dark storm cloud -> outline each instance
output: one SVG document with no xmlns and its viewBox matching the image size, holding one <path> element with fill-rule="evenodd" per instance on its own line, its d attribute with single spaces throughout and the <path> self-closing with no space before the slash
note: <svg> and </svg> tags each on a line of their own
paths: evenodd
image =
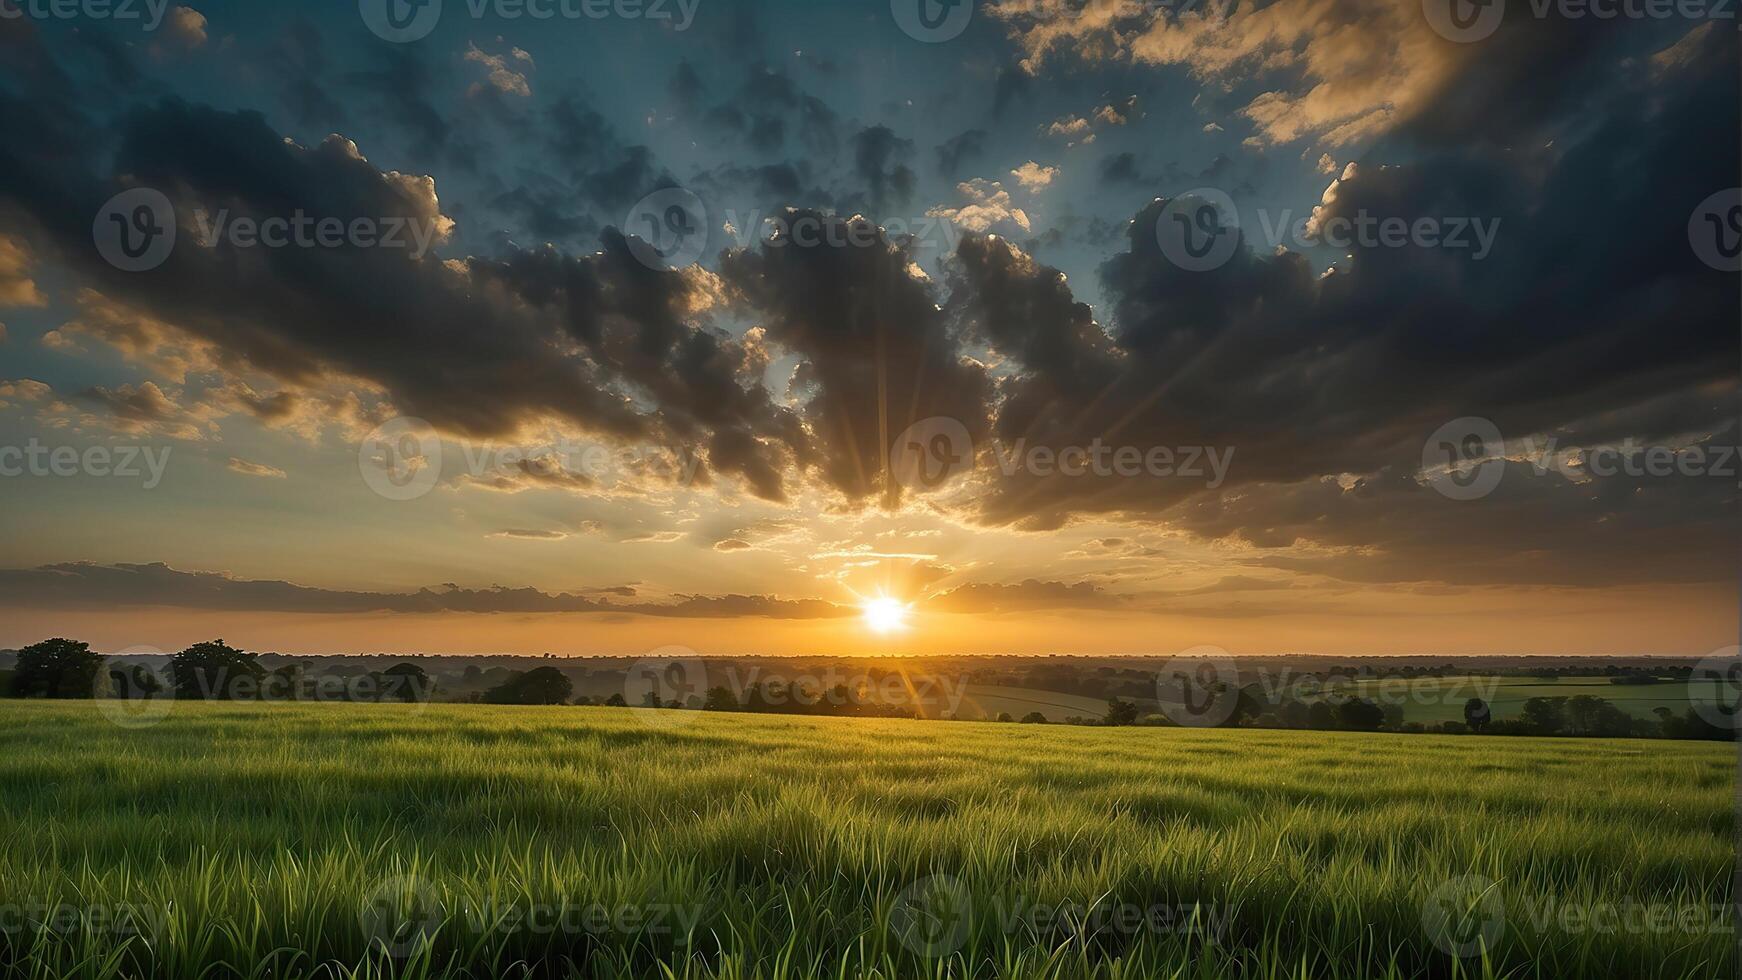
<svg viewBox="0 0 1742 980">
<path fill-rule="evenodd" d="M 1001 118 L 1006 108 L 1013 102 L 1029 94 L 1033 86 L 1032 79 L 1019 68 L 1012 66 L 1000 69 L 995 81 L 992 109 L 992 116 L 995 120 Z"/>
<path fill-rule="evenodd" d="M 90 173 L 73 171 L 37 154 L 0 156 L 0 192 L 41 224 L 67 261 L 80 268 L 101 291 L 217 344 L 230 355 L 293 384 L 315 383 L 333 368 L 377 382 L 392 392 L 397 406 L 455 431 L 484 435 L 509 433 L 528 415 L 546 412 L 609 432 L 639 434 L 648 426 L 622 395 L 609 394 L 589 365 L 553 352 L 547 327 L 498 297 L 473 289 L 469 271 L 415 258 L 405 248 L 237 249 L 223 239 L 214 248 L 181 247 L 149 275 L 121 274 L 96 257 L 89 246 L 89 219 L 117 186 Z M 184 235 L 197 241 L 196 208 L 231 218 L 310 215 L 404 221 L 428 234 L 442 222 L 429 184 L 381 173 L 336 137 L 310 149 L 288 144 L 258 116 L 167 102 L 126 115 L 113 168 L 141 186 L 161 188 L 176 201 Z M 12 101 L 1 112 L 27 112 Z"/>
<path fill-rule="evenodd" d="M 441 157 L 455 159 L 455 141 L 451 140 L 452 128 L 446 118 L 426 97 L 434 89 L 437 76 L 414 46 L 391 46 L 378 51 L 378 60 L 370 70 L 346 72 L 339 79 L 350 89 L 365 96 L 381 113 L 387 122 L 413 135 L 417 155 L 426 159 Z"/>
<path fill-rule="evenodd" d="M 1111 183 L 1122 183 L 1139 184 L 1145 180 L 1138 172 L 1135 154 L 1128 151 L 1111 155 L 1102 159 L 1099 165 L 1099 172 L 1102 180 Z"/>
<path fill-rule="evenodd" d="M 1194 498 L 1175 513 L 1180 526 L 1208 537 L 1237 536 L 1269 549 L 1309 540 L 1332 548 L 1329 552 L 1265 554 L 1251 560 L 1261 566 L 1361 583 L 1420 582 L 1596 587 L 1644 583 L 1669 584 L 1734 581 L 1737 495 L 1735 476 L 1660 477 L 1619 474 L 1578 481 L 1519 460 L 1508 464 L 1497 488 L 1478 502 L 1449 501 L 1416 480 L 1410 468 L 1388 467 L 1347 487 L 1328 479 L 1256 487 L 1240 494 Z M 1734 428 L 1717 443 L 1735 447 Z"/>
<path fill-rule="evenodd" d="M 397 408 L 452 432 L 481 437 L 509 436 L 530 419 L 555 418 L 610 437 L 662 440 L 711 453 L 713 470 L 742 476 L 755 494 L 781 500 L 786 468 L 808 456 L 799 418 L 774 403 L 757 378 L 740 376 L 753 361 L 741 344 L 700 326 L 698 316 L 715 302 L 703 277 L 654 271 L 635 259 L 621 234 L 607 228 L 597 253 L 579 258 L 551 248 L 446 263 L 398 248 L 239 249 L 226 239 L 202 248 L 195 208 L 234 219 L 293 215 L 403 220 L 433 234 L 444 222 L 429 180 L 379 172 L 342 138 L 306 148 L 287 142 L 259 116 L 169 102 L 128 112 L 108 130 L 75 109 L 81 93 L 47 83 L 32 92 L 0 87 L 0 116 L 10 132 L 36 132 L 37 140 L 0 147 L 0 208 L 102 293 L 211 342 L 231 361 L 275 376 L 291 387 L 320 384 L 335 371 L 381 386 Z M 90 248 L 90 218 L 119 186 L 104 169 L 171 195 L 186 243 L 148 275 L 119 274 Z M 612 140 L 575 103 L 564 104 L 556 137 L 577 152 Z M 24 81 L 65 81 L 39 49 L 27 44 L 17 62 Z M 534 209 L 544 203 L 510 193 L 498 205 Z M 98 148 L 117 146 L 107 166 Z"/>
<path fill-rule="evenodd" d="M 598 234 L 599 225 L 591 216 L 580 212 L 577 204 L 566 190 L 543 188 L 535 191 L 523 185 L 497 195 L 490 202 L 491 207 L 516 219 L 517 227 L 530 231 L 537 241 L 567 243 L 574 239 Z"/>
<path fill-rule="evenodd" d="M 886 446 L 905 426 L 931 416 L 948 416 L 963 420 L 973 433 L 984 433 L 992 387 L 983 368 L 963 359 L 926 283 L 909 272 L 913 260 L 907 245 L 888 241 L 873 226 L 813 211 L 787 210 L 787 227 L 816 227 L 821 240 L 862 240 L 876 243 L 853 246 L 808 245 L 796 240 L 767 241 L 723 255 L 721 274 L 737 302 L 760 313 L 768 341 L 803 358 L 794 378 L 795 391 L 820 454 L 818 464 L 827 483 L 852 498 L 863 498 L 887 486 L 883 480 Z"/>
<path fill-rule="evenodd" d="M 969 129 L 946 141 L 936 148 L 939 172 L 948 179 L 954 179 L 959 175 L 963 163 L 978 158 L 984 154 L 989 133 L 981 129 Z"/>
<path fill-rule="evenodd" d="M 1713 121 L 1737 118 L 1735 45 L 1715 32 L 1671 72 L 1639 73 L 1607 98 L 1594 125 L 1542 118 L 1541 130 L 1571 132 L 1553 146 L 1461 147 L 1420 153 L 1408 164 L 1363 167 L 1329 196 L 1319 218 L 1462 216 L 1500 222 L 1491 257 L 1477 262 L 1469 250 L 1356 245 L 1334 274 L 1320 277 L 1301 253 L 1273 253 L 1252 227 L 1231 261 L 1210 271 L 1186 271 L 1163 256 L 1154 235 L 1166 202 L 1150 204 L 1130 225 L 1128 248 L 1101 268 L 1115 326 L 1110 335 L 1093 326 L 1061 277 L 1001 241 L 969 236 L 960 246 L 952 310 L 964 327 L 1023 368 L 1001 385 L 996 430 L 1001 439 L 1058 447 L 1089 444 L 1237 447 L 1232 494 L 1208 493 L 1201 480 L 1011 476 L 984 503 L 984 518 L 1051 527 L 1078 513 L 1162 513 L 1189 499 L 1192 529 L 1279 546 L 1301 540 L 1396 548 L 1400 558 L 1379 574 L 1435 575 L 1430 554 L 1410 551 L 1422 526 L 1470 547 L 1447 574 L 1494 581 L 1679 578 L 1663 569 L 1679 552 L 1688 575 L 1711 577 L 1736 542 L 1700 531 L 1734 496 L 1733 481 L 1676 478 L 1643 487 L 1585 487 L 1552 477 L 1526 481 L 1487 507 L 1449 502 L 1413 479 L 1426 435 L 1453 417 L 1483 415 L 1510 436 L 1603 432 L 1649 439 L 1716 429 L 1735 414 L 1738 303 L 1734 278 L 1706 268 L 1689 249 L 1686 223 L 1700 199 L 1735 182 L 1739 155 L 1732 139 L 1689 153 Z M 1636 547 L 1658 558 L 1580 569 L 1593 555 L 1579 544 L 1565 545 L 1559 558 L 1518 559 L 1511 545 L 1597 524 L 1617 526 L 1581 540 L 1612 558 Z M 1375 474 L 1359 493 L 1318 481 L 1329 473 Z M 1289 508 L 1330 499 L 1341 502 L 1289 520 Z M 1238 501 L 1225 521 L 1202 520 L 1225 499 Z M 1708 395 L 1667 407 L 1664 398 L 1703 389 Z M 1411 523 L 1417 509 L 1439 519 Z"/>
<path fill-rule="evenodd" d="M 280 98 L 295 123 L 302 126 L 342 126 L 346 120 L 344 109 L 321 82 L 331 72 L 323 37 L 315 24 L 299 16 L 274 41 L 268 49 L 266 63 L 281 85 Z"/>
<path fill-rule="evenodd" d="M 745 384 L 741 377 L 750 356 L 742 344 L 719 332 L 694 328 L 688 321 L 688 311 L 708 301 L 696 279 L 654 270 L 636 259 L 621 234 L 609 228 L 601 237 L 603 248 L 596 256 L 574 257 L 553 249 L 520 252 L 497 262 L 474 261 L 473 269 L 481 279 L 501 284 L 544 317 L 556 321 L 609 375 L 629 382 L 658 408 L 662 428 L 689 445 L 706 438 L 715 470 L 744 476 L 756 494 L 775 501 L 784 497 L 781 473 L 789 461 L 785 451 L 802 461 L 809 452 L 799 418 L 776 403 L 759 383 Z"/>
<path fill-rule="evenodd" d="M 677 180 L 657 165 L 648 146 L 623 144 L 611 125 L 578 95 L 570 93 L 555 102 L 542 116 L 546 143 L 554 165 L 564 169 L 577 196 L 605 212 L 614 224 L 637 200 L 657 189 L 676 185 Z"/>
<path fill-rule="evenodd" d="M 11 607 L 46 606 L 65 608 L 164 607 L 219 611 L 310 613 L 579 613 L 633 615 L 663 618 L 729 618 L 818 619 L 855 615 L 857 610 L 816 599 L 787 600 L 764 596 L 735 595 L 713 596 L 680 595 L 668 602 L 616 602 L 596 597 L 600 592 L 633 596 L 633 589 L 596 590 L 591 594 L 549 593 L 530 588 L 465 589 L 452 585 L 406 593 L 331 590 L 303 586 L 284 581 L 237 579 L 221 573 L 181 571 L 164 564 L 106 564 L 72 562 L 22 569 L 0 569 L 0 603 Z"/>
<path fill-rule="evenodd" d="M 706 452 L 712 471 L 737 475 L 758 496 L 780 502 L 810 474 L 856 504 L 884 493 L 887 445 L 911 421 L 946 415 L 1006 444 L 1234 447 L 1225 491 L 1188 479 L 995 477 L 973 518 L 1042 529 L 1097 513 L 1177 522 L 1190 531 L 1273 549 L 1308 540 L 1324 548 L 1252 562 L 1357 581 L 1598 582 L 1711 579 L 1735 544 L 1710 517 L 1734 501 L 1723 480 L 1588 483 L 1510 473 L 1492 501 L 1461 503 L 1440 498 L 1415 475 L 1426 434 L 1458 415 L 1485 415 L 1510 437 L 1549 432 L 1564 440 L 1665 439 L 1717 429 L 1735 410 L 1737 281 L 1696 263 L 1687 246 L 1687 217 L 1705 195 L 1737 183 L 1735 46 L 1726 31 L 1690 35 L 1667 60 L 1636 44 L 1617 60 L 1618 34 L 1526 31 L 1468 51 L 1439 97 L 1376 146 L 1326 200 L 1320 217 L 1474 218 L 1499 223 L 1492 253 L 1357 245 L 1328 277 L 1308 255 L 1273 248 L 1253 226 L 1229 263 L 1190 273 L 1162 256 L 1154 232 L 1165 202 L 1143 207 L 1100 272 L 1102 324 L 1061 275 L 1002 239 L 967 235 L 941 286 L 912 273 L 912 245 L 824 246 L 763 242 L 722 255 L 718 272 L 657 273 L 638 263 L 612 224 L 628 202 L 671 179 L 647 148 L 626 145 L 578 95 L 535 115 L 574 195 L 566 201 L 541 178 L 492 187 L 488 201 L 542 239 L 571 242 L 587 231 L 585 205 L 605 210 L 596 254 L 510 248 L 494 258 L 418 259 L 396 250 L 286 250 L 183 247 L 151 274 L 119 275 L 92 252 L 90 218 L 117 189 L 140 184 L 231 217 L 308 214 L 439 221 L 433 186 L 370 165 L 342 139 L 298 147 L 256 115 L 170 101 L 140 107 L 113 85 L 127 65 L 68 72 L 14 22 L 0 21 L 0 131 L 29 136 L 0 142 L 0 221 L 96 290 L 213 343 L 224 357 L 299 386 L 341 374 L 381 388 L 398 408 L 460 433 L 492 437 L 545 418 L 625 439 L 666 439 Z M 858 129 L 848 158 L 814 176 L 804 164 L 835 153 L 837 116 L 784 73 L 757 65 L 718 105 L 706 106 L 713 79 L 686 64 L 672 84 L 681 113 L 769 145 L 707 177 L 772 199 L 879 212 L 911 203 L 915 144 L 882 125 Z M 345 77 L 393 120 L 437 159 L 455 159 L 454 126 L 421 97 L 433 73 L 410 48 L 383 51 L 380 67 Z M 1521 92 L 1513 64 L 1564 74 L 1483 116 L 1499 76 Z M 1241 197 L 1255 165 L 1243 154 L 1190 175 Z M 1090 240 L 1114 226 L 1065 214 L 1034 241 Z M 761 330 L 737 340 L 709 320 L 720 304 Z M 957 166 L 976 147 L 969 130 L 939 148 L 938 165 Z M 788 213 L 834 235 L 848 230 L 842 217 L 805 209 Z M 1140 174 L 1135 156 L 1102 160 L 1105 183 Z M 769 364 L 790 357 L 790 393 L 764 387 Z M 1014 70 L 999 77 L 998 108 L 1030 83 Z M 325 112 L 312 92 L 283 93 L 294 114 Z M 851 174 L 851 189 L 826 195 L 812 184 Z M 287 65 L 318 55 L 292 36 Z M 82 65 L 103 52 L 75 44 Z"/>
<path fill-rule="evenodd" d="M 755 166 L 726 166 L 698 174 L 691 184 L 703 192 L 746 192 L 769 208 L 790 206 L 829 207 L 833 205 L 833 195 L 813 182 L 808 164 L 803 160 Z M 744 228 L 738 230 L 743 234 L 752 234 L 756 229 Z"/>
<path fill-rule="evenodd" d="M 728 99 L 706 106 L 707 82 L 690 62 L 681 62 L 668 85 L 682 119 L 698 121 L 718 133 L 742 140 L 748 150 L 767 155 L 777 155 L 786 150 L 789 135 L 796 136 L 793 148 L 821 158 L 833 157 L 837 149 L 838 116 L 825 101 L 810 93 L 786 71 L 763 64 L 752 65 Z"/>
<path fill-rule="evenodd" d="M 870 206 L 880 213 L 888 206 L 903 206 L 911 199 L 917 176 L 905 163 L 913 157 L 914 147 L 913 141 L 898 137 L 886 126 L 874 126 L 862 130 L 852 138 L 855 176 L 865 185 Z"/>
</svg>

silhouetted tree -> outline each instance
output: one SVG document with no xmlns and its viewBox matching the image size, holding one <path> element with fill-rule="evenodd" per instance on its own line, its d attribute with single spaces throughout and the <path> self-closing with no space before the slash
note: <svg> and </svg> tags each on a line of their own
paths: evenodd
<svg viewBox="0 0 1742 980">
<path fill-rule="evenodd" d="M 195 644 L 175 655 L 169 662 L 169 670 L 177 697 L 183 699 L 250 700 L 258 698 L 266 671 L 258 661 L 258 655 L 232 648 L 219 639 Z"/>
<path fill-rule="evenodd" d="M 104 659 L 100 654 L 92 653 L 86 643 L 63 638 L 54 638 L 30 645 L 19 651 L 9 690 L 14 697 L 93 698 L 96 679 Z"/>
<path fill-rule="evenodd" d="M 555 667 L 545 666 L 514 675 L 502 683 L 490 689 L 483 698 L 487 702 L 497 704 L 536 705 L 552 705 L 564 703 L 572 696 L 573 685 L 568 677 Z"/>
<path fill-rule="evenodd" d="M 739 709 L 740 705 L 736 696 L 727 686 L 717 686 L 708 689 L 702 706 L 703 710 L 726 711 L 734 711 Z"/>
<path fill-rule="evenodd" d="M 1107 709 L 1103 720 L 1105 724 L 1114 726 L 1135 724 L 1138 718 L 1138 708 L 1135 702 L 1127 701 L 1114 697 L 1109 700 Z"/>
<path fill-rule="evenodd" d="M 1733 741 L 1737 733 L 1729 727 L 1713 724 L 1692 708 L 1679 717 L 1666 707 L 1660 707 L 1654 710 L 1662 722 L 1662 732 L 1665 737 L 1675 739 L 1691 739 L 1721 741 Z"/>
<path fill-rule="evenodd" d="M 1352 698 L 1339 705 L 1336 711 L 1338 721 L 1344 727 L 1356 730 L 1377 730 L 1386 719 L 1382 708 L 1370 700 L 1359 698 Z"/>
<path fill-rule="evenodd" d="M 1480 697 L 1472 697 L 1466 701 L 1463 712 L 1465 723 L 1472 731 L 1480 732 L 1487 727 L 1491 720 L 1491 710 L 1489 704 Z"/>
<path fill-rule="evenodd" d="M 1297 700 L 1290 700 L 1283 705 L 1282 720 L 1285 725 L 1292 728 L 1306 728 L 1312 725 L 1310 705 Z"/>
<path fill-rule="evenodd" d="M 388 668 L 382 673 L 383 685 L 382 700 L 395 700 L 410 702 L 428 700 L 435 685 L 425 670 L 418 664 L 403 662 Z"/>
<path fill-rule="evenodd" d="M 1043 724 L 1047 723 L 1047 718 L 1043 713 L 1037 711 L 1026 714 L 1020 721 L 1026 724 Z"/>
<path fill-rule="evenodd" d="M 1522 722 L 1530 729 L 1540 734 L 1551 735 L 1560 731 L 1566 724 L 1566 697 L 1534 697 L 1526 700 L 1522 707 Z"/>
</svg>

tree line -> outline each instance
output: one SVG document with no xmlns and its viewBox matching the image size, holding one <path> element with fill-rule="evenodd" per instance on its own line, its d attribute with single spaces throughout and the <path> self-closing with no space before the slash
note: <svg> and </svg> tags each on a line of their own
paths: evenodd
<svg viewBox="0 0 1742 980">
<path fill-rule="evenodd" d="M 1714 724 L 1690 707 L 1679 715 L 1666 706 L 1653 709 L 1655 720 L 1634 717 L 1604 698 L 1591 695 L 1531 697 L 1522 702 L 1519 718 L 1493 719 L 1491 706 L 1481 697 L 1468 698 L 1463 706 L 1463 720 L 1428 723 L 1405 721 L 1401 706 L 1353 696 L 1305 701 L 1287 698 L 1275 705 L 1266 701 L 1254 685 L 1237 690 L 1223 690 L 1218 696 L 1237 698 L 1229 715 L 1218 727 L 1236 727 L 1360 731 L 1384 731 L 1415 734 L 1479 734 L 1537 736 L 1666 738 L 1671 739 L 1729 741 L 1736 739 L 1735 729 Z M 1114 697 L 1101 718 L 1069 718 L 1066 723 L 1112 725 L 1175 725 L 1165 714 L 1142 715 L 1139 703 Z"/>
</svg>

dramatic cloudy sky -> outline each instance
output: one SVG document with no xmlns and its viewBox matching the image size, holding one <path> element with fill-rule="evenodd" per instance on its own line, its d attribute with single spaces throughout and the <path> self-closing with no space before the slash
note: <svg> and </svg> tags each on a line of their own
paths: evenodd
<svg viewBox="0 0 1742 980">
<path fill-rule="evenodd" d="M 1570 18 L 1515 1 L 1465 35 L 1429 0 L 1287 0 L 1189 5 L 1080 0 L 936 3 L 698 0 L 618 7 L 437 0 L 395 41 L 377 2 L 132 4 L 142 19 L 55 18 L 45 3 L 0 6 L 0 439 L 0 609 L 0 646 L 71 633 L 110 650 L 221 637 L 257 649 L 637 653 L 674 643 L 712 652 L 1173 652 L 1203 643 L 1251 653 L 1703 653 L 1736 641 L 1738 327 L 1738 62 L 1734 21 Z M 174 217 L 174 246 L 136 271 L 112 246 L 160 200 Z M 343 225 L 347 241 L 263 247 L 234 225 L 276 218 Z M 1433 464 L 1472 432 L 1497 443 L 1472 492 Z M 890 639 L 864 629 L 859 602 L 883 594 L 914 605 L 910 629 Z M 1046 463 L 1101 446 L 1107 465 L 1071 476 Z M 1580 450 L 1661 468 L 1602 474 Z M 1221 252 L 1180 252 L 1181 235 L 1213 233 Z M 1383 219 L 1407 235 L 1338 235 Z M 399 248 L 351 237 L 357 226 L 397 235 Z"/>
</svg>

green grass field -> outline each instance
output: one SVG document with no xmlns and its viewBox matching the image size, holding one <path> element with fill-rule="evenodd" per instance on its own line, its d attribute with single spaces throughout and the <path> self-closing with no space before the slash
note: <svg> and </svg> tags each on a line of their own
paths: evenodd
<svg viewBox="0 0 1742 980">
<path fill-rule="evenodd" d="M 563 975 L 677 977 L 1422 977 L 1731 976 L 1737 966 L 1732 926 L 1735 747 L 1714 743 L 1003 725 L 660 712 L 656 729 L 632 709 L 389 705 L 179 704 L 157 725 L 132 731 L 111 724 L 91 703 L 0 702 L 0 975 L 27 977 L 382 977 Z"/>
</svg>

